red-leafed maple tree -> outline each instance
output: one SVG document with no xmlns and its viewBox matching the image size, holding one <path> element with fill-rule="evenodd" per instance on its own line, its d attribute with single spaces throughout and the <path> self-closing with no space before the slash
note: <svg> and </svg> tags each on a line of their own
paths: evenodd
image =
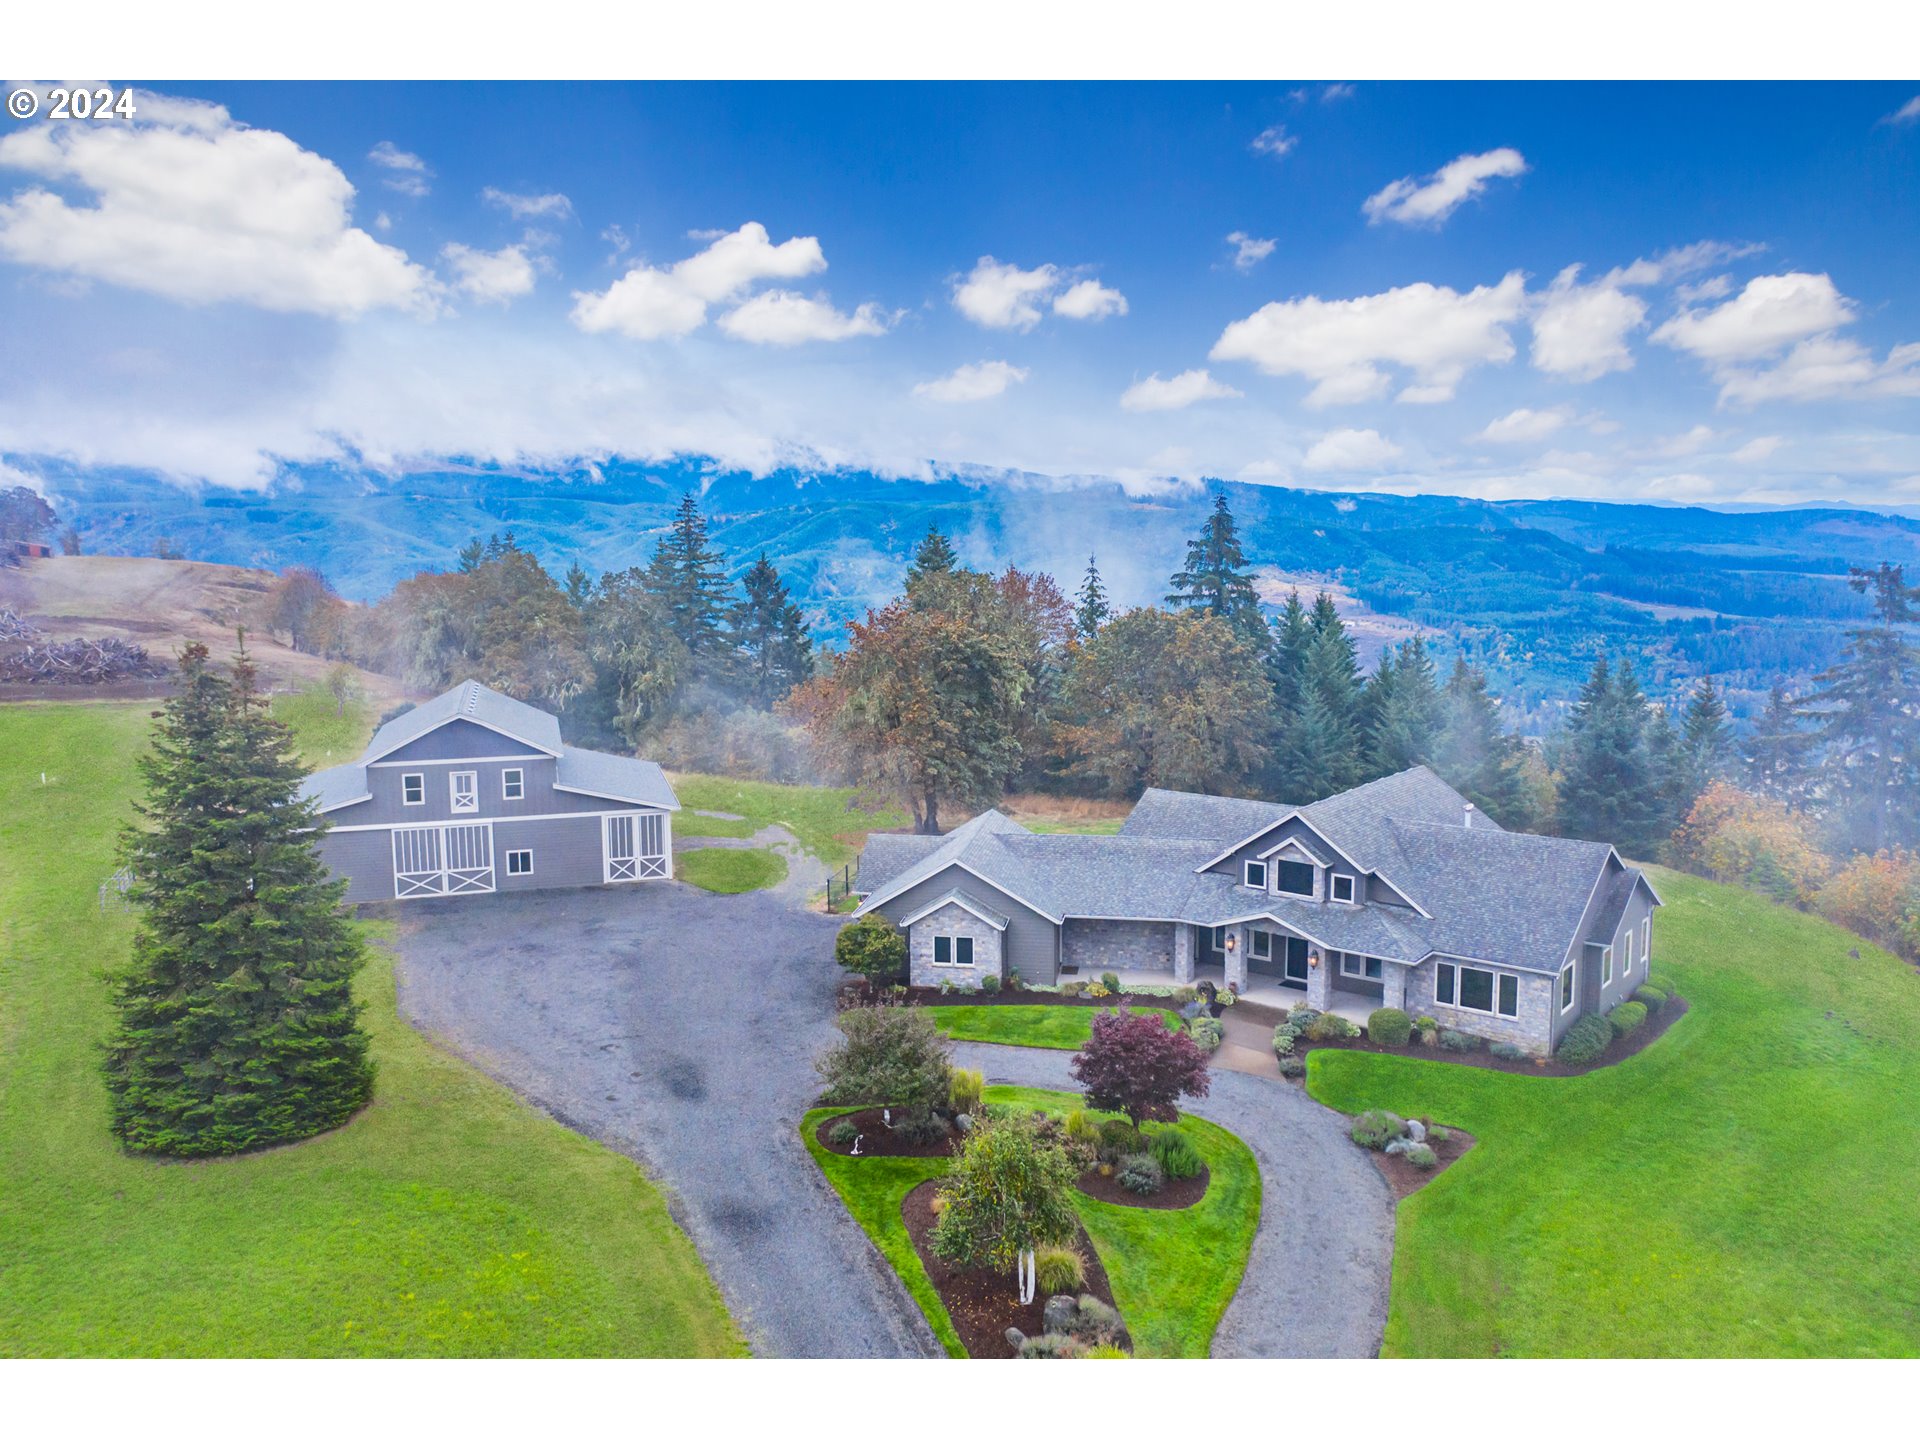
<svg viewBox="0 0 1920 1440">
<path fill-rule="evenodd" d="M 1122 1010 L 1095 1015 L 1089 1041 L 1071 1062 L 1072 1073 L 1084 1087 L 1089 1108 L 1122 1112 L 1137 1127 L 1157 1109 L 1172 1107 L 1181 1096 L 1205 1097 L 1211 1082 L 1204 1055 L 1184 1031 L 1169 1030 L 1156 1009 L 1138 1013 Z"/>
</svg>

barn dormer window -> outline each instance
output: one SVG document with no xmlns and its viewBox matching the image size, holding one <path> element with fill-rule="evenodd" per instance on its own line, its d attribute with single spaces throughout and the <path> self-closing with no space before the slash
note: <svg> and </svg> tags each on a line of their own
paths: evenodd
<svg viewBox="0 0 1920 1440">
<path fill-rule="evenodd" d="M 1266 862 L 1258 860 L 1247 860 L 1244 869 L 1244 882 L 1246 886 L 1264 891 L 1268 886 L 1268 867 Z"/>
<path fill-rule="evenodd" d="M 1275 862 L 1275 888 L 1281 893 L 1299 896 L 1312 897 L 1315 892 L 1315 875 L 1316 867 L 1311 864 L 1297 861 L 1280 860 Z"/>
</svg>

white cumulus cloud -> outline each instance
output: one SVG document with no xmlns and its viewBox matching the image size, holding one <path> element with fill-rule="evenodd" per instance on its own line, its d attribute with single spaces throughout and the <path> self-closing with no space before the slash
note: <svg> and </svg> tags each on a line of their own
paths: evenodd
<svg viewBox="0 0 1920 1440">
<path fill-rule="evenodd" d="M 1391 183 L 1364 201 L 1362 209 L 1371 224 L 1389 220 L 1408 225 L 1439 226 L 1462 204 L 1482 193 L 1491 179 L 1519 177 L 1529 169 L 1521 153 L 1507 146 L 1486 153 L 1462 155 L 1427 177 L 1406 176 Z"/>
<path fill-rule="evenodd" d="M 1283 125 L 1276 124 L 1260 132 L 1249 144 L 1253 152 L 1280 158 L 1292 151 L 1298 144 L 1297 138 L 1289 134 Z"/>
<path fill-rule="evenodd" d="M 0 137 L 0 167 L 91 192 L 77 202 L 35 185 L 0 203 L 0 256 L 16 263 L 141 290 L 186 303 L 241 302 L 276 311 L 351 316 L 386 307 L 431 312 L 435 285 L 425 269 L 349 222 L 354 189 L 336 165 L 277 132 L 238 124 L 221 105 L 144 95 L 133 123 L 37 125 Z"/>
<path fill-rule="evenodd" d="M 734 338 L 758 344 L 789 347 L 812 341 L 834 341 L 885 334 L 893 320 L 872 303 L 863 304 L 850 314 L 839 311 L 824 297 L 809 297 L 779 288 L 758 294 L 726 314 L 717 322 L 720 329 Z"/>
<path fill-rule="evenodd" d="M 391 173 L 381 182 L 390 189 L 413 198 L 423 197 L 430 192 L 429 182 L 434 173 L 420 156 L 400 149 L 390 141 L 382 140 L 369 152 L 368 159 Z"/>
<path fill-rule="evenodd" d="M 442 249 L 442 258 L 453 273 L 455 289 L 481 302 L 503 303 L 532 292 L 536 281 L 535 265 L 523 245 L 512 245 L 490 252 L 451 242 Z"/>
<path fill-rule="evenodd" d="M 1634 362 L 1626 338 L 1646 323 L 1647 302 L 1623 289 L 1618 271 L 1586 285 L 1579 284 L 1580 265 L 1563 268 L 1541 298 L 1532 318 L 1533 339 L 1531 357 L 1534 368 L 1569 379 L 1589 382 L 1609 372 L 1629 370 Z"/>
<path fill-rule="evenodd" d="M 1054 313 L 1070 319 L 1097 320 L 1128 313 L 1128 306 L 1125 296 L 1116 289 L 1104 286 L 1095 280 L 1087 279 L 1075 283 L 1054 299 L 1052 306 Z"/>
<path fill-rule="evenodd" d="M 1525 305 L 1524 277 L 1516 270 L 1492 286 L 1481 286 L 1465 293 L 1423 282 L 1372 295 L 1331 301 L 1312 296 L 1268 304 L 1247 318 L 1228 324 L 1210 353 L 1210 360 L 1247 360 L 1269 375 L 1297 375 L 1315 382 L 1306 403 L 1316 406 L 1359 402 L 1380 396 L 1391 382 L 1385 364 L 1411 370 L 1414 382 L 1404 387 L 1399 398 L 1411 404 L 1447 400 L 1468 371 L 1478 365 L 1505 363 L 1516 353 L 1507 328 L 1522 316 Z"/>
<path fill-rule="evenodd" d="M 1042 317 L 1041 304 L 1050 301 L 1053 312 L 1068 319 L 1095 320 L 1128 313 L 1125 295 L 1092 279 L 1074 280 L 1072 270 L 1046 263 L 1029 270 L 982 255 L 971 272 L 953 281 L 952 304 L 962 315 L 984 328 L 1029 331 Z"/>
<path fill-rule="evenodd" d="M 504 209 L 516 219 L 540 218 L 561 219 L 571 218 L 574 212 L 570 198 L 563 193 L 523 194 L 504 191 L 488 185 L 482 192 L 482 198 L 485 203 Z"/>
<path fill-rule="evenodd" d="M 639 340 L 684 336 L 704 325 L 709 306 L 733 300 L 761 281 L 798 279 L 825 270 L 827 262 L 817 237 L 794 237 L 775 245 L 760 222 L 747 222 L 734 232 L 723 232 L 704 249 L 664 269 L 639 263 L 603 292 L 576 292 L 572 318 L 577 327 L 589 332 L 616 332 Z"/>
<path fill-rule="evenodd" d="M 1304 468 L 1317 471 L 1350 471 L 1378 469 L 1402 453 L 1401 448 L 1372 429 L 1341 429 L 1327 433 L 1308 449 L 1303 459 Z"/>
<path fill-rule="evenodd" d="M 1487 442 L 1505 444 L 1534 442 L 1545 438 L 1569 423 L 1571 417 L 1565 409 L 1539 410 L 1521 407 L 1490 423 L 1473 438 Z"/>
<path fill-rule="evenodd" d="M 1028 376 L 1028 370 L 1003 361 L 996 360 L 962 365 L 950 374 L 935 380 L 922 382 L 913 387 L 913 395 L 943 403 L 965 403 L 993 398 L 1003 393 L 1012 385 L 1024 382 Z"/>
<path fill-rule="evenodd" d="M 1271 255 L 1275 249 L 1277 242 L 1269 238 L 1254 237 L 1244 232 L 1236 231 L 1226 237 L 1227 243 L 1235 247 L 1233 261 L 1234 267 L 1244 273 L 1248 272 Z"/>
<path fill-rule="evenodd" d="M 1130 386 L 1121 397 L 1121 407 L 1138 412 L 1166 411 L 1182 409 L 1203 400 L 1241 398 L 1242 392 L 1214 379 L 1206 369 L 1191 369 L 1164 380 L 1157 373 Z"/>
</svg>

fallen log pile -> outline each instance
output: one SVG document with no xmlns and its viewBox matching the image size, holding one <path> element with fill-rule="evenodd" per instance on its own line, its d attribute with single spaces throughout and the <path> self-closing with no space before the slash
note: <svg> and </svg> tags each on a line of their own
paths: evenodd
<svg viewBox="0 0 1920 1440">
<path fill-rule="evenodd" d="M 46 644 L 33 644 L 0 658 L 0 682 L 14 682 L 87 685 L 159 677 L 168 671 L 165 662 L 152 659 L 145 648 L 111 637 L 99 640 L 78 639 Z"/>
<path fill-rule="evenodd" d="M 0 607 L 0 642 L 37 642 L 45 638 L 44 633 L 10 608 Z"/>
</svg>

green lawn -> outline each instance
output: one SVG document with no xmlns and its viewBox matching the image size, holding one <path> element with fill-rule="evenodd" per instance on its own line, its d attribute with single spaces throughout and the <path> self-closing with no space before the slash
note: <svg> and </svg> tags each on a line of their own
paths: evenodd
<svg viewBox="0 0 1920 1440">
<path fill-rule="evenodd" d="M 1090 1038 L 1093 1015 L 1107 1012 L 1086 1005 L 1008 1005 L 927 1006 L 937 1029 L 951 1039 L 1078 1051 Z M 1175 1012 L 1163 1008 L 1159 1010 L 1169 1029 L 1179 1028 L 1181 1021 Z"/>
<path fill-rule="evenodd" d="M 1100 819 L 1076 820 L 1035 820 L 1022 822 L 1029 831 L 1044 834 L 1068 834 L 1109 836 L 1117 834 L 1124 823 L 1124 816 Z"/>
<path fill-rule="evenodd" d="M 1128 1324 L 1138 1357 L 1205 1358 L 1215 1329 L 1239 1285 L 1260 1213 L 1261 1187 L 1256 1160 L 1243 1142 L 1217 1125 L 1189 1115 L 1178 1120 L 1211 1168 L 1211 1181 L 1203 1200 L 1184 1210 L 1151 1210 L 1107 1204 L 1076 1192 L 1076 1209 L 1108 1273 L 1116 1302 Z M 899 1275 L 951 1356 L 965 1353 L 911 1242 L 900 1214 L 902 1202 L 913 1187 L 946 1171 L 948 1160 L 837 1156 L 818 1144 L 813 1133 L 818 1120 L 860 1106 L 812 1110 L 802 1121 L 803 1141 L 849 1209 Z M 1080 1097 L 1052 1091 L 996 1086 L 986 1090 L 985 1100 L 1062 1113 L 1081 1107 Z"/>
<path fill-rule="evenodd" d="M 143 742 L 152 705 L 0 705 L 0 1292 L 0 1355 L 417 1356 L 734 1355 L 745 1349 L 693 1247 L 670 1219 L 661 1195 L 633 1163 L 553 1123 L 398 1021 L 390 962 L 380 951 L 359 980 L 379 1069 L 374 1105 L 343 1129 L 282 1150 L 218 1162 L 164 1163 L 124 1156 L 110 1137 L 95 1052 L 109 1021 L 101 970 L 124 956 L 132 921 L 96 909 L 96 885 L 115 867 L 113 840 L 136 789 L 132 757 Z"/>
<path fill-rule="evenodd" d="M 677 853 L 674 858 L 675 878 L 720 894 L 737 894 L 778 884 L 786 878 L 788 869 L 785 857 L 770 849 L 698 848 Z"/>
<path fill-rule="evenodd" d="M 1852 1356 L 1920 1354 L 1920 1119 L 1920 976 L 1887 953 L 1827 923 L 1732 888 L 1658 870 L 1654 881 L 1669 904 L 1656 921 L 1654 970 L 1678 982 L 1693 1008 L 1652 1046 L 1621 1064 L 1575 1079 L 1520 1076 L 1401 1057 L 1321 1050 L 1308 1061 L 1311 1092 L 1345 1111 L 1380 1105 L 1467 1128 L 1479 1143 L 1444 1175 L 1400 1206 L 1386 1354 L 1403 1355 L 1644 1356 Z"/>
<path fill-rule="evenodd" d="M 342 712 L 336 700 L 317 684 L 293 693 L 273 697 L 272 714 L 294 730 L 302 759 L 310 769 L 320 769 L 358 759 L 369 738 L 370 727 L 364 702 L 349 704 Z"/>
<path fill-rule="evenodd" d="M 867 831 L 896 828 L 907 822 L 899 809 L 865 810 L 856 803 L 856 792 L 850 788 L 798 786 L 739 780 L 722 776 L 687 773 L 670 777 L 683 807 L 672 819 L 677 835 L 747 838 L 768 824 L 781 824 L 797 837 L 807 851 L 833 867 L 852 861 Z M 719 820 L 691 813 L 696 810 L 713 810 L 746 817 L 739 821 Z"/>
</svg>

